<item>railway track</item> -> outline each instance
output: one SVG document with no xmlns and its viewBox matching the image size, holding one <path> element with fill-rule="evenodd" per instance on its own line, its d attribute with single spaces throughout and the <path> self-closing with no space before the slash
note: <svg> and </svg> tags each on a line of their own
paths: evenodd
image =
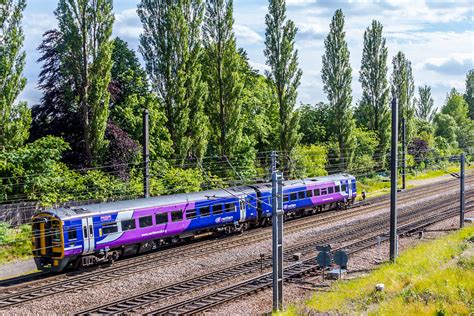
<svg viewBox="0 0 474 316">
<path fill-rule="evenodd" d="M 203 288 L 203 287 L 212 286 L 227 280 L 233 279 L 241 275 L 253 273 L 263 268 L 264 269 L 271 267 L 272 263 L 271 254 L 267 254 L 262 260 L 257 259 L 244 262 L 222 269 L 160 288 L 142 293 L 131 297 L 106 304 L 82 311 L 76 315 L 105 314 L 114 314 L 130 312 L 136 312 L 151 304 L 155 304 L 167 299 Z M 284 254 L 284 261 L 290 262 L 293 253 L 299 252 L 305 255 L 313 254 L 316 244 L 327 243 L 340 243 L 347 242 L 355 238 L 360 239 L 367 239 L 373 242 L 376 236 L 383 234 L 388 222 L 388 216 L 382 215 L 369 221 L 364 221 L 346 227 L 347 231 L 340 231 L 334 232 L 329 229 L 320 233 L 324 236 L 287 248 Z M 421 211 L 414 214 L 408 210 L 400 214 L 400 222 L 412 222 L 423 217 L 423 219 L 430 218 L 434 216 L 438 219 L 442 215 L 447 215 L 446 211 L 452 208 L 452 201 L 445 201 L 445 203 L 432 205 L 427 211 Z M 404 234 L 408 231 L 401 229 L 399 234 Z M 470 198 L 470 203 L 474 202 L 474 194 Z M 438 209 L 435 214 L 432 214 L 434 207 Z M 177 313 L 184 312 L 180 309 Z M 244 290 L 241 295 L 245 294 Z"/>
<path fill-rule="evenodd" d="M 143 315 L 192 315 L 202 313 L 227 302 L 235 300 L 245 295 L 249 295 L 272 286 L 272 273 L 270 272 L 231 286 L 211 292 L 207 294 L 156 309 Z M 301 276 L 314 271 L 318 270 L 319 267 L 314 257 L 289 266 L 284 268 L 284 279 L 286 280 Z M 439 214 L 426 218 L 420 219 L 414 222 L 403 225 L 400 229 L 399 234 L 406 234 L 420 229 L 451 217 L 457 215 L 456 210 L 448 213 Z M 372 237 L 359 240 L 343 247 L 339 247 L 333 250 L 334 251 L 345 249 L 349 255 L 353 254 L 373 246 L 379 242 Z M 381 241 L 386 241 L 390 237 L 384 236 Z"/>
<path fill-rule="evenodd" d="M 8 294 L 0 297 L 0 308 L 4 308 L 59 293 L 77 290 L 87 286 L 91 286 L 127 275 L 155 268 L 166 263 L 168 264 L 181 261 L 185 258 L 200 256 L 215 252 L 216 246 L 216 241 L 210 241 L 201 246 L 198 244 L 188 249 L 184 247 L 175 248 L 159 253 L 154 253 L 149 256 L 133 258 L 126 262 L 126 266 L 120 265 L 109 268 L 99 268 L 98 270 L 79 275 L 42 285 L 35 285 L 21 289 L 15 293 Z M 328 220 L 335 221 L 365 213 L 377 207 L 383 207 L 386 202 L 375 203 L 367 208 L 361 208 L 355 212 L 351 210 L 339 212 L 326 213 L 314 218 L 305 218 L 299 222 L 295 221 L 289 222 L 284 233 L 289 233 L 296 230 L 300 230 L 311 227 L 320 223 L 328 224 Z M 271 233 L 268 228 L 248 236 L 240 236 L 232 240 L 224 240 L 223 244 L 227 247 L 224 250 L 240 246 L 244 243 L 255 242 L 268 239 Z M 410 196 L 403 195 L 400 201 L 414 199 L 423 192 L 418 192 L 418 195 Z M 180 258 L 176 259 L 173 255 L 177 255 L 179 251 Z M 223 250 L 221 245 L 219 248 Z"/>
<path fill-rule="evenodd" d="M 94 277 L 94 275 L 110 271 L 117 271 L 123 268 L 126 270 L 122 274 L 127 275 L 134 272 L 130 271 L 135 269 L 139 272 L 157 267 L 157 262 L 164 263 L 172 263 L 178 261 L 172 259 L 180 255 L 182 261 L 184 255 L 188 257 L 193 257 L 205 255 L 215 251 L 216 239 L 193 242 L 192 243 L 159 251 L 121 260 L 115 263 L 112 267 L 105 265 L 92 268 L 85 271 L 75 272 L 58 275 L 53 275 L 45 273 L 38 273 L 31 276 L 26 276 L 18 277 L 8 280 L 0 281 L 0 294 L 6 294 L 23 289 L 29 289 L 40 286 L 68 280 L 77 280 L 89 277 Z M 331 211 L 311 217 L 306 217 L 302 219 L 297 219 L 288 222 L 285 227 L 285 234 L 309 228 L 322 223 L 325 224 L 350 218 L 359 215 L 371 212 L 386 205 L 388 208 L 389 202 L 386 197 L 377 197 L 363 204 L 359 204 L 350 209 L 342 211 Z M 271 231 L 267 228 L 259 228 L 247 232 L 242 236 L 230 236 L 230 238 L 221 238 L 216 242 L 220 242 L 219 248 L 224 249 L 229 249 L 237 247 L 247 242 L 256 243 L 265 240 L 270 237 Z M 422 186 L 402 192 L 399 199 L 400 204 L 418 200 L 421 197 L 426 196 L 426 191 L 429 191 L 431 195 L 441 193 L 447 190 L 452 190 L 457 184 L 457 180 L 450 180 L 440 187 L 426 186 Z M 474 184 L 474 179 L 468 179 L 467 184 Z"/>
</svg>

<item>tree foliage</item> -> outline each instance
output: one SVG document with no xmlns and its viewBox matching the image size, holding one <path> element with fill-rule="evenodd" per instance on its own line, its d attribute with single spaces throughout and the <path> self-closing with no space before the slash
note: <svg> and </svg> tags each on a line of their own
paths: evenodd
<svg viewBox="0 0 474 316">
<path fill-rule="evenodd" d="M 61 46 L 61 60 L 63 67 L 62 71 L 65 76 L 73 79 L 73 85 L 68 88 L 69 97 L 67 101 L 72 104 L 80 109 L 83 132 L 83 138 L 86 157 L 92 161 L 98 162 L 106 146 L 104 137 L 109 114 L 109 102 L 110 94 L 108 90 L 111 76 L 113 41 L 110 39 L 114 20 L 112 0 L 60 0 L 55 14 L 58 20 L 58 28 L 62 35 Z"/>
<path fill-rule="evenodd" d="M 354 145 L 353 131 L 355 127 L 351 105 L 352 101 L 352 90 L 351 86 L 352 78 L 352 69 L 349 62 L 349 50 L 345 39 L 344 24 L 344 15 L 340 9 L 335 12 L 331 22 L 329 33 L 325 40 L 325 52 L 322 58 L 323 65 L 322 70 L 323 89 L 327 96 L 330 106 L 330 132 L 334 137 L 338 145 L 339 159 L 342 164 L 348 164 L 352 160 Z"/>
<path fill-rule="evenodd" d="M 430 122 L 432 121 L 437 110 L 437 108 L 434 108 L 434 101 L 431 95 L 431 87 L 425 85 L 418 88 L 419 95 L 419 99 L 415 99 L 416 108 L 415 109 L 415 113 L 417 118 Z"/>
<path fill-rule="evenodd" d="M 236 47 L 236 42 L 233 30 L 233 0 L 206 0 L 206 11 L 203 28 L 204 45 L 205 49 L 204 66 L 204 77 L 210 89 L 206 104 L 206 112 L 209 117 L 211 133 L 210 137 L 211 145 L 211 153 L 217 153 L 222 156 L 233 155 L 241 143 L 243 123 L 241 110 L 244 85 L 244 74 L 241 70 L 243 61 Z"/>
<path fill-rule="evenodd" d="M 31 119 L 31 113 L 27 106 L 26 102 L 16 102 L 17 97 L 22 91 L 26 84 L 26 78 L 23 77 L 26 55 L 22 48 L 24 40 L 24 34 L 21 25 L 24 10 L 26 6 L 26 0 L 5 0 L 1 2 L 0 13 L 0 33 L 1 37 L 0 48 L 0 149 L 10 149 L 22 145 L 24 141 L 28 138 Z"/>
<path fill-rule="evenodd" d="M 469 116 L 471 120 L 474 120 L 474 69 L 472 69 L 467 73 L 466 78 L 466 84 L 465 82 L 466 87 L 466 91 L 464 95 L 464 97 L 468 105 L 469 111 Z"/>
<path fill-rule="evenodd" d="M 321 144 L 326 142 L 329 140 L 327 127 L 329 123 L 329 105 L 321 102 L 314 106 L 307 104 L 301 106 L 298 110 L 300 118 L 300 132 L 302 136 L 301 143 L 305 145 L 317 144 Z"/>
<path fill-rule="evenodd" d="M 391 88 L 392 98 L 397 99 L 399 114 L 399 123 L 404 117 L 406 122 L 406 132 L 408 143 L 413 137 L 415 132 L 414 127 L 414 119 L 415 110 L 413 102 L 414 92 L 414 81 L 412 72 L 411 63 L 405 56 L 404 52 L 398 52 L 392 59 L 393 70 L 391 80 Z M 399 135 L 401 135 L 401 122 L 399 125 Z"/>
<path fill-rule="evenodd" d="M 300 84 L 302 72 L 298 67 L 298 52 L 295 48 L 295 38 L 297 33 L 297 29 L 293 21 L 286 18 L 286 5 L 285 0 L 270 0 L 267 13 L 265 19 L 266 28 L 265 37 L 265 47 L 264 54 L 266 58 L 266 64 L 270 67 L 270 71 L 267 71 L 267 75 L 274 85 L 274 91 L 279 107 L 279 130 L 280 128 L 279 147 L 282 152 L 291 152 L 294 147 L 298 144 L 300 137 L 297 126 L 299 119 L 297 113 L 294 109 L 297 96 L 297 89 Z"/>
<path fill-rule="evenodd" d="M 150 91 L 145 71 L 141 67 L 134 51 L 129 48 L 126 42 L 119 38 L 114 39 L 114 47 L 112 55 L 113 64 L 111 72 L 111 83 L 109 89 L 111 91 L 110 110 L 110 119 L 138 143 L 142 143 L 143 135 L 143 110 L 147 109 L 149 113 L 149 142 L 150 156 L 152 160 L 167 158 L 171 153 L 171 143 L 168 131 L 165 126 L 166 118 L 163 110 L 160 106 L 156 96 Z"/>
<path fill-rule="evenodd" d="M 140 37 L 140 50 L 145 61 L 147 73 L 152 82 L 152 86 L 157 95 L 159 104 L 163 107 L 167 118 L 166 125 L 173 145 L 174 157 L 182 159 L 194 156 L 202 157 L 205 152 L 208 140 L 208 121 L 204 113 L 204 101 L 207 94 L 207 86 L 202 78 L 201 63 L 202 50 L 201 27 L 203 16 L 204 6 L 201 0 L 156 1 L 152 0 L 142 0 L 137 11 L 143 26 L 144 31 Z"/>
<path fill-rule="evenodd" d="M 379 140 L 378 151 L 379 155 L 385 153 L 388 148 L 389 140 L 390 114 L 389 101 L 389 95 L 390 91 L 387 76 L 387 55 L 388 51 L 385 45 L 385 39 L 382 35 L 383 25 L 374 19 L 371 26 L 367 28 L 364 34 L 364 45 L 359 80 L 362 86 L 362 97 L 356 112 L 356 117 L 360 125 L 365 127 L 370 130 L 375 132 Z"/>
</svg>

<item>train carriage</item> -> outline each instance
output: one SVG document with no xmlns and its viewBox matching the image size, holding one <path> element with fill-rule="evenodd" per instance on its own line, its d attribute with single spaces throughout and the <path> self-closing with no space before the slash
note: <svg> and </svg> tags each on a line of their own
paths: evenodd
<svg viewBox="0 0 474 316">
<path fill-rule="evenodd" d="M 111 262 L 121 257 L 150 251 L 162 245 L 193 238 L 215 232 L 231 233 L 237 231 L 242 231 L 252 226 L 270 224 L 272 215 L 270 183 L 216 190 L 132 200 L 103 203 L 69 208 L 65 207 L 46 210 L 33 216 L 33 239 L 35 263 L 39 269 L 50 269 L 54 271 L 62 271 L 66 266 L 85 267 L 102 262 Z M 324 177 L 318 177 L 302 180 L 284 181 L 283 195 L 285 218 L 303 214 L 309 211 L 314 212 L 343 206 L 353 202 L 356 196 L 356 181 L 353 176 L 345 174 Z"/>
</svg>

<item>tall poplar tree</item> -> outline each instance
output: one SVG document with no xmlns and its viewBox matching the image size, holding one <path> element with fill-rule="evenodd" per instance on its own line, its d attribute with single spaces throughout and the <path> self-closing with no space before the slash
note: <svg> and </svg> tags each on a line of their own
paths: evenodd
<svg viewBox="0 0 474 316">
<path fill-rule="evenodd" d="M 140 51 L 143 56 L 148 74 L 152 82 L 152 86 L 158 97 L 160 105 L 164 108 L 167 119 L 166 125 L 173 143 L 174 157 L 181 159 L 197 156 L 202 157 L 205 152 L 208 140 L 208 121 L 203 111 L 205 98 L 207 94 L 207 86 L 203 80 L 201 68 L 202 47 L 201 30 L 204 10 L 204 6 L 201 0 L 142 0 L 137 11 L 143 25 L 144 32 L 140 37 Z"/>
<path fill-rule="evenodd" d="M 300 84 L 300 80 L 302 75 L 302 70 L 298 68 L 298 52 L 295 48 L 295 38 L 297 33 L 297 29 L 293 21 L 286 18 L 286 5 L 285 0 L 270 0 L 268 8 L 269 10 L 265 18 L 266 27 L 265 40 L 265 48 L 264 52 L 266 59 L 266 64 L 271 68 L 267 73 L 268 78 L 273 82 L 275 96 L 278 101 L 279 111 L 280 135 L 280 150 L 285 153 L 290 153 L 298 143 L 300 138 L 298 131 L 299 120 L 298 115 L 294 108 L 297 96 L 297 89 Z"/>
<path fill-rule="evenodd" d="M 345 39 L 344 24 L 344 17 L 342 10 L 338 9 L 333 16 L 329 33 L 325 41 L 325 52 L 322 58 L 322 78 L 324 86 L 323 88 L 328 97 L 330 108 L 329 120 L 330 122 L 330 132 L 335 138 L 337 142 L 339 151 L 339 159 L 342 164 L 347 166 L 351 162 L 354 148 L 354 135 L 355 123 L 351 106 L 352 100 L 352 91 L 351 87 L 352 77 L 352 69 L 349 62 L 349 50 Z"/>
<path fill-rule="evenodd" d="M 402 52 L 398 52 L 393 58 L 392 65 L 393 63 L 393 71 L 391 79 L 391 91 L 392 97 L 397 99 L 399 111 L 400 133 L 401 136 L 401 121 L 404 117 L 406 124 L 407 144 L 410 140 L 413 137 L 415 132 L 414 119 L 415 110 L 413 102 L 414 92 L 414 81 L 412 72 L 411 63 Z"/>
<path fill-rule="evenodd" d="M 210 88 L 207 102 L 206 111 L 212 124 L 211 144 L 221 156 L 232 155 L 241 142 L 243 122 L 241 115 L 242 99 L 244 80 L 241 68 L 242 61 L 236 47 L 236 42 L 233 30 L 233 0 L 207 0 L 203 31 L 205 51 L 204 76 Z"/>
<path fill-rule="evenodd" d="M 26 54 L 22 49 L 24 38 L 21 22 L 26 4 L 26 0 L 4 0 L 0 2 L 0 150 L 15 148 L 21 145 L 28 138 L 29 132 L 29 126 L 31 122 L 31 113 L 27 106 L 26 102 L 15 102 L 18 96 L 24 88 L 26 84 L 26 80 L 23 76 Z"/>
<path fill-rule="evenodd" d="M 376 154 L 380 155 L 384 153 L 388 147 L 389 139 L 390 116 L 389 99 L 390 90 L 387 77 L 387 49 L 385 45 L 386 41 L 382 35 L 383 25 L 379 22 L 373 19 L 371 27 L 367 28 L 364 34 L 364 45 L 359 80 L 362 87 L 362 97 L 356 112 L 356 116 L 362 126 L 374 131 L 379 141 L 379 145 Z"/>
<path fill-rule="evenodd" d="M 468 104 L 469 108 L 469 116 L 471 120 L 474 120 L 474 69 L 472 69 L 467 73 L 466 78 L 466 90 L 464 96 L 465 99 Z"/>
<path fill-rule="evenodd" d="M 112 0 L 60 0 L 55 14 L 58 20 L 58 28 L 62 35 L 61 51 L 64 76 L 75 78 L 74 83 L 69 92 L 79 108 L 81 114 L 86 158 L 90 159 L 94 162 L 99 161 L 106 144 L 104 137 L 109 113 L 108 109 L 110 95 L 108 88 L 111 79 L 111 75 L 113 42 L 111 38 L 113 24 L 114 20 Z"/>
<path fill-rule="evenodd" d="M 430 122 L 432 121 L 437 110 L 434 106 L 434 101 L 431 95 L 431 87 L 426 85 L 418 88 L 419 98 L 415 100 L 416 105 L 415 112 L 417 118 Z"/>
</svg>

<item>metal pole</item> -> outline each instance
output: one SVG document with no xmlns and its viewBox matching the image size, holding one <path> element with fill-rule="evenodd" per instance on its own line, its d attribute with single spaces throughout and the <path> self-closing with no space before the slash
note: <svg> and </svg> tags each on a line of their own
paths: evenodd
<svg viewBox="0 0 474 316">
<path fill-rule="evenodd" d="M 282 309 L 283 303 L 283 247 L 282 242 L 283 238 L 282 234 L 283 230 L 283 211 L 282 207 L 283 203 L 282 188 L 282 173 L 273 172 L 272 175 L 272 252 L 273 274 L 273 310 L 278 311 Z"/>
<path fill-rule="evenodd" d="M 392 101 L 392 125 L 391 160 L 391 193 L 390 216 L 390 259 L 393 263 L 396 259 L 398 250 L 397 239 L 397 182 L 398 178 L 397 167 L 397 156 L 398 134 L 398 111 L 397 100 L 394 98 Z"/>
<path fill-rule="evenodd" d="M 143 170 L 143 181 L 144 197 L 147 198 L 149 197 L 149 150 L 148 146 L 149 142 L 149 122 L 148 115 L 149 117 L 148 110 L 144 108 L 143 115 Z"/>
<path fill-rule="evenodd" d="M 460 157 L 460 228 L 464 227 L 464 222 L 465 202 L 465 155 L 463 152 Z"/>
<path fill-rule="evenodd" d="M 274 174 L 272 173 L 276 172 L 276 151 L 272 151 L 271 156 L 271 173 Z"/>
<path fill-rule="evenodd" d="M 406 132 L 405 117 L 403 117 L 401 121 L 402 125 L 402 189 L 405 190 L 406 188 Z"/>
</svg>

